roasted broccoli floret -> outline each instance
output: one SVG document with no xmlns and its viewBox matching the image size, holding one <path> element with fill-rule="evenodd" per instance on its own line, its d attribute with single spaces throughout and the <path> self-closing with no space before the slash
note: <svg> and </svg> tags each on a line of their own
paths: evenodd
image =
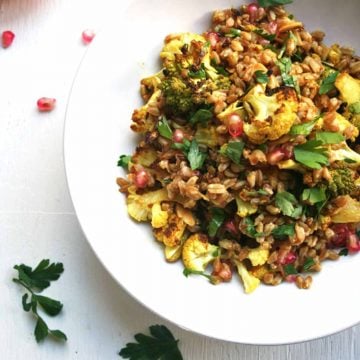
<svg viewBox="0 0 360 360">
<path fill-rule="evenodd" d="M 356 189 L 357 187 L 355 183 L 355 172 L 349 168 L 340 168 L 338 169 L 334 169 L 330 170 L 331 178 L 327 185 L 327 189 L 332 197 L 336 197 L 340 195 L 352 194 Z"/>
<path fill-rule="evenodd" d="M 162 82 L 160 86 L 165 102 L 165 110 L 176 115 L 182 115 L 194 111 L 196 104 L 196 98 L 194 92 L 186 81 L 177 77 L 174 76 L 167 78 Z"/>
<path fill-rule="evenodd" d="M 265 93 L 265 85 L 258 84 L 251 89 L 243 98 L 244 106 L 248 115 L 249 121 L 244 123 L 244 131 L 250 141 L 257 144 L 261 144 L 268 140 L 275 140 L 288 133 L 290 129 L 297 117 L 298 102 L 296 92 L 292 87 L 285 87 L 279 88 L 275 94 L 268 96 Z"/>
</svg>

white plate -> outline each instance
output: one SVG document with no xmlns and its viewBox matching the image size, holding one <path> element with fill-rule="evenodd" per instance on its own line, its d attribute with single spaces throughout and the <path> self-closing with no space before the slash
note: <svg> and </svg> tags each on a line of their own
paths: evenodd
<svg viewBox="0 0 360 360">
<path fill-rule="evenodd" d="M 87 54 L 77 75 L 72 91 L 67 111 L 65 135 L 65 157 L 67 177 L 72 199 L 81 225 L 87 238 L 100 260 L 116 280 L 137 300 L 156 313 L 182 327 L 204 335 L 233 342 L 257 344 L 275 344 L 297 342 L 324 336 L 344 329 L 360 321 L 360 288 L 359 284 L 360 256 L 349 256 L 337 262 L 325 262 L 321 273 L 315 277 L 313 285 L 309 291 L 298 290 L 294 285 L 284 284 L 277 287 L 260 286 L 252 295 L 245 295 L 240 283 L 236 278 L 229 284 L 213 286 L 200 276 L 184 277 L 181 264 L 169 264 L 164 261 L 162 249 L 152 236 L 149 226 L 136 224 L 127 217 L 124 196 L 119 193 L 115 180 L 123 172 L 116 165 L 119 155 L 132 153 L 137 139 L 129 128 L 132 109 L 140 105 L 139 82 L 142 77 L 158 70 L 158 55 L 164 37 L 170 32 L 193 31 L 201 32 L 209 26 L 211 11 L 217 8 L 238 7 L 242 1 L 214 0 L 203 1 L 185 0 L 135 0 L 124 15 L 118 13 L 103 32 L 97 35 Z M 291 8 L 298 18 L 304 20 L 309 29 L 325 29 L 328 40 L 354 45 L 359 50 L 359 24 L 358 19 L 360 5 L 358 1 L 316 0 L 296 0 Z"/>
</svg>

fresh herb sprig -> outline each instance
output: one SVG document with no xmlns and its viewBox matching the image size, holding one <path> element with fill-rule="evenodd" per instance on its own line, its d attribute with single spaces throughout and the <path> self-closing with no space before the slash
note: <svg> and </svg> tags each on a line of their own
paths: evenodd
<svg viewBox="0 0 360 360">
<path fill-rule="evenodd" d="M 259 7 L 260 6 L 266 8 L 266 7 L 275 6 L 290 4 L 294 1 L 292 0 L 258 0 Z"/>
<path fill-rule="evenodd" d="M 219 229 L 223 223 L 225 219 L 225 213 L 223 209 L 219 208 L 212 208 L 211 211 L 211 219 L 208 225 L 208 233 L 210 237 L 214 237 Z"/>
<path fill-rule="evenodd" d="M 172 147 L 179 150 L 182 150 L 184 154 L 187 158 L 189 162 L 191 169 L 194 170 L 198 169 L 202 167 L 207 156 L 206 152 L 201 151 L 198 144 L 196 140 L 194 138 L 190 143 L 190 141 L 186 139 L 181 143 L 173 143 Z"/>
<path fill-rule="evenodd" d="M 336 89 L 335 88 L 335 82 L 337 77 L 339 73 L 339 71 L 333 71 L 323 79 L 320 86 L 319 90 L 319 94 L 321 95 L 326 94 L 332 90 Z"/>
<path fill-rule="evenodd" d="M 138 360 L 177 360 L 184 360 L 178 346 L 178 340 L 175 339 L 173 335 L 167 327 L 163 325 L 153 325 L 149 327 L 151 336 L 140 333 L 137 333 L 134 337 L 137 342 L 135 343 L 127 343 L 125 347 L 120 350 L 119 354 L 123 359 Z"/>
<path fill-rule="evenodd" d="M 275 204 L 281 211 L 285 216 L 288 216 L 296 219 L 300 217 L 302 213 L 303 209 L 302 205 L 300 204 L 294 195 L 288 192 L 284 191 L 282 192 L 278 192 L 275 197 Z"/>
<path fill-rule="evenodd" d="M 14 266 L 18 273 L 18 277 L 13 279 L 14 282 L 24 287 L 28 292 L 23 295 L 22 300 L 23 309 L 27 312 L 31 311 L 37 320 L 34 332 L 36 341 L 39 342 L 44 339 L 49 335 L 60 340 L 67 340 L 66 336 L 62 331 L 49 329 L 48 326 L 38 312 L 39 305 L 43 309 L 45 313 L 51 316 L 56 316 L 61 312 L 63 305 L 60 301 L 44 296 L 37 294 L 50 286 L 50 282 L 58 279 L 64 270 L 62 263 L 52 263 L 47 259 L 41 261 L 34 270 L 29 266 L 22 264 Z"/>
</svg>

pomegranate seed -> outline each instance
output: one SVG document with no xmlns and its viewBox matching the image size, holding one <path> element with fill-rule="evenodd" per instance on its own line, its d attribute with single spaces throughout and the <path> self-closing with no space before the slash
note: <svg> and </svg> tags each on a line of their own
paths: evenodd
<svg viewBox="0 0 360 360">
<path fill-rule="evenodd" d="M 38 98 L 37 104 L 38 110 L 42 112 L 52 111 L 53 110 L 55 106 L 56 100 L 55 98 L 51 98 L 43 97 L 39 99 Z"/>
<path fill-rule="evenodd" d="M 207 35 L 208 41 L 209 39 L 210 44 L 213 49 L 215 48 L 220 38 L 219 39 L 219 34 L 215 32 L 208 32 Z"/>
<path fill-rule="evenodd" d="M 15 35 L 12 31 L 8 30 L 2 33 L 2 46 L 3 48 L 7 48 L 12 44 L 15 37 Z"/>
<path fill-rule="evenodd" d="M 350 234 L 348 238 L 347 244 L 346 246 L 350 253 L 351 252 L 356 252 L 360 251 L 360 241 L 359 237 L 355 234 Z"/>
<path fill-rule="evenodd" d="M 351 235 L 354 235 L 354 230 L 350 229 L 349 228 L 347 224 L 336 224 L 331 228 L 335 233 L 335 234 L 331 239 L 331 245 L 334 247 L 345 247 L 347 244 L 348 240 Z"/>
<path fill-rule="evenodd" d="M 296 258 L 296 255 L 292 252 L 290 252 L 284 256 L 285 257 L 279 260 L 280 264 L 285 265 L 287 265 L 295 262 Z"/>
<path fill-rule="evenodd" d="M 234 235 L 237 235 L 239 232 L 234 222 L 234 220 L 229 220 L 225 222 L 224 226 L 225 230 Z"/>
<path fill-rule="evenodd" d="M 177 143 L 182 143 L 184 138 L 184 132 L 180 129 L 176 129 L 174 132 L 172 137 L 174 142 Z"/>
<path fill-rule="evenodd" d="M 242 135 L 243 133 L 243 121 L 239 115 L 234 113 L 229 115 L 227 121 L 228 119 L 228 131 L 232 137 L 237 137 Z"/>
<path fill-rule="evenodd" d="M 279 162 L 284 159 L 285 155 L 283 151 L 282 152 L 280 148 L 278 148 L 274 150 L 267 154 L 267 160 L 270 165 L 275 165 Z"/>
<path fill-rule="evenodd" d="M 293 158 L 294 154 L 293 153 L 293 145 L 289 144 L 290 143 L 286 143 L 282 145 L 281 146 L 281 150 L 283 151 L 284 155 L 284 159 L 287 160 Z"/>
<path fill-rule="evenodd" d="M 285 279 L 286 281 L 292 283 L 296 281 L 296 275 L 292 274 L 288 275 L 285 277 Z"/>
<path fill-rule="evenodd" d="M 140 170 L 135 173 L 135 183 L 136 187 L 141 188 L 145 188 L 148 184 L 150 179 L 148 173 L 144 170 Z"/>
<path fill-rule="evenodd" d="M 247 6 L 246 11 L 250 16 L 250 20 L 252 23 L 255 19 L 256 21 L 257 14 L 259 7 L 257 3 L 251 3 Z"/>
<path fill-rule="evenodd" d="M 95 33 L 94 31 L 90 29 L 87 29 L 82 32 L 82 39 L 83 43 L 87 45 L 87 44 L 91 43 L 94 37 L 95 37 Z"/>
</svg>

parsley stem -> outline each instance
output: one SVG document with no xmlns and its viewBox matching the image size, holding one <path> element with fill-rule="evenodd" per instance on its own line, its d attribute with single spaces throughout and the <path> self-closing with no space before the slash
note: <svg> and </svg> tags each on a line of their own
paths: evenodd
<svg viewBox="0 0 360 360">
<path fill-rule="evenodd" d="M 34 294 L 34 293 L 31 288 L 26 285 L 25 283 L 20 280 L 13 278 L 15 279 L 12 279 L 14 282 L 19 284 L 26 288 L 33 296 Z"/>
</svg>

